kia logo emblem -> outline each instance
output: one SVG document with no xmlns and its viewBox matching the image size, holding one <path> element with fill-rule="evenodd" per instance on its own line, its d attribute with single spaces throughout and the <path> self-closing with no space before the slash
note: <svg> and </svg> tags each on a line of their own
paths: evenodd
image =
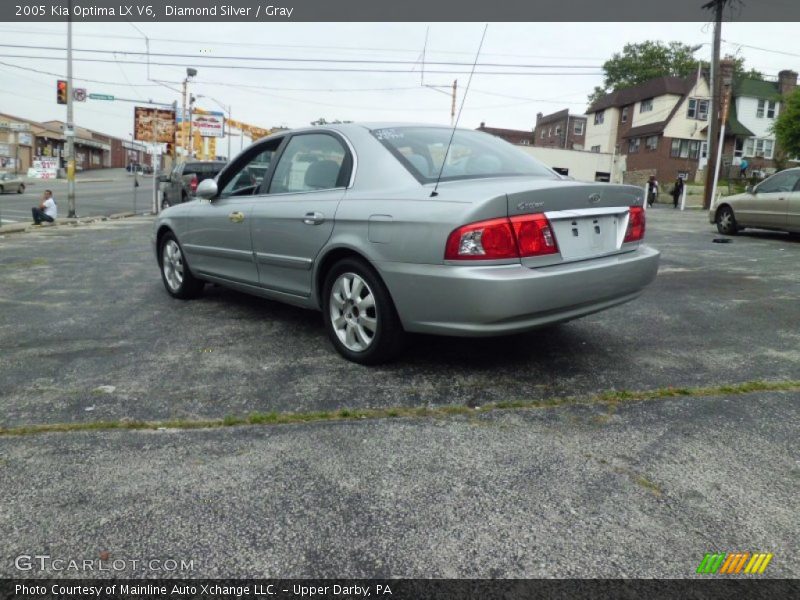
<svg viewBox="0 0 800 600">
<path fill-rule="evenodd" d="M 601 199 L 601 195 L 598 193 L 592 193 L 588 198 L 589 203 L 594 204 L 598 203 Z"/>
</svg>

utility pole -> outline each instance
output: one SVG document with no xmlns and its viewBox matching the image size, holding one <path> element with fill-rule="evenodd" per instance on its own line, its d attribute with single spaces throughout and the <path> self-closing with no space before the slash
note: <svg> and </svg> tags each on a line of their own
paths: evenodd
<svg viewBox="0 0 800 600">
<path fill-rule="evenodd" d="M 192 128 L 192 119 L 193 105 L 195 98 L 190 93 L 189 98 L 189 121 L 188 132 L 189 144 L 188 142 L 189 150 L 189 158 L 193 157 L 194 151 L 194 144 Z"/>
<path fill-rule="evenodd" d="M 451 126 L 454 126 L 455 122 L 455 110 L 456 106 L 457 86 L 457 79 L 453 81 L 452 92 L 451 115 Z"/>
<path fill-rule="evenodd" d="M 182 93 L 182 101 L 181 124 L 181 138 L 185 148 L 186 146 L 186 132 L 187 98 L 187 92 L 188 76 L 183 80 Z"/>
<path fill-rule="evenodd" d="M 718 160 L 717 145 L 716 143 L 719 129 L 720 97 L 719 93 L 720 85 L 720 75 L 719 70 L 722 20 L 724 7 L 729 0 L 712 0 L 701 7 L 705 9 L 714 9 L 715 13 L 714 21 L 713 50 L 711 65 L 711 104 L 709 114 L 709 122 L 707 143 L 708 153 L 708 160 L 706 166 L 706 177 L 703 206 L 706 210 L 711 206 L 713 182 Z"/>
<path fill-rule="evenodd" d="M 72 60 L 72 0 L 69 0 L 68 4 L 67 29 L 67 116 L 65 126 L 67 169 L 67 175 L 68 217 L 73 218 L 77 217 L 75 200 L 75 157 L 74 140 L 75 136 L 73 110 L 73 99 Z"/>
</svg>

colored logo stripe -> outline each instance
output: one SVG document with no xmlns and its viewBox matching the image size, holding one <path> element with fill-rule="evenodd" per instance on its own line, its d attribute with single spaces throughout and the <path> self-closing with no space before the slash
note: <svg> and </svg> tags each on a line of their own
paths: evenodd
<svg viewBox="0 0 800 600">
<path fill-rule="evenodd" d="M 762 574 L 773 557 L 772 553 L 757 553 L 741 552 L 739 553 L 706 553 L 696 571 L 698 574 L 738 574 L 742 573 L 747 574 Z"/>
</svg>

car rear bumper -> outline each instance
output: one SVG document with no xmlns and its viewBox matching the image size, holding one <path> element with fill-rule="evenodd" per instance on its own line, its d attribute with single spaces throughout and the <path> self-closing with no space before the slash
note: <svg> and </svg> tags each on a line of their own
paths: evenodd
<svg viewBox="0 0 800 600">
<path fill-rule="evenodd" d="M 660 253 L 649 246 L 641 245 L 636 250 L 619 255 L 540 268 L 529 268 L 519 264 L 487 266 L 457 265 L 423 265 L 383 262 L 376 264 L 391 294 L 405 329 L 412 332 L 462 336 L 486 336 L 516 333 L 590 314 L 635 299 L 656 276 Z"/>
</svg>

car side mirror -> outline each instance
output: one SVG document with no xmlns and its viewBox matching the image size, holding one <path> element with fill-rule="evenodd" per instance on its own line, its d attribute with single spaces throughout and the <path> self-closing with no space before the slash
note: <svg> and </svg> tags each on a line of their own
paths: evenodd
<svg viewBox="0 0 800 600">
<path fill-rule="evenodd" d="M 746 192 L 751 194 L 755 194 L 755 187 L 752 185 L 748 185 L 746 188 Z"/>
<path fill-rule="evenodd" d="M 208 178 L 201 181 L 197 188 L 195 195 L 198 197 L 206 199 L 212 199 L 218 195 L 218 189 L 216 181 L 214 179 Z"/>
<path fill-rule="evenodd" d="M 168 175 L 162 174 L 158 176 L 158 181 L 161 183 L 166 183 L 170 181 L 170 176 Z"/>
</svg>

